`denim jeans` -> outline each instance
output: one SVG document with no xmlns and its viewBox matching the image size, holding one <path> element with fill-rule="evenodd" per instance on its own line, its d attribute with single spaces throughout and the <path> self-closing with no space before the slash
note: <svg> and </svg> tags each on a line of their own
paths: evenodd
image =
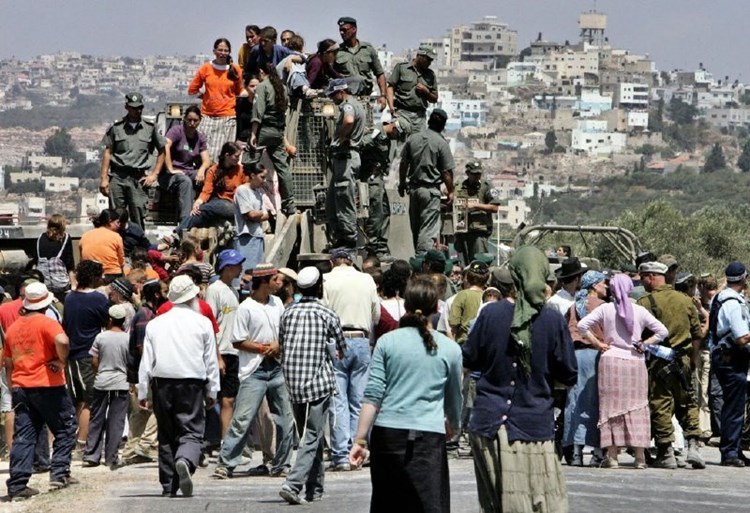
<svg viewBox="0 0 750 513">
<path fill-rule="evenodd" d="M 347 463 L 353 436 L 356 432 L 362 400 L 367 382 L 369 366 L 371 357 L 369 338 L 346 338 L 347 347 L 343 359 L 337 360 L 333 364 L 338 393 L 334 400 L 334 416 L 331 426 L 332 463 L 336 465 Z"/>
<path fill-rule="evenodd" d="M 280 364 L 274 360 L 265 358 L 258 369 L 241 382 L 235 404 L 232 420 L 221 450 L 219 458 L 219 464 L 232 470 L 240 464 L 243 450 L 250 435 L 250 427 L 260 407 L 263 398 L 267 397 L 270 410 L 276 423 L 277 435 L 277 447 L 271 470 L 272 474 L 290 467 L 294 440 L 294 422 L 291 404 Z"/>
<path fill-rule="evenodd" d="M 248 234 L 240 234 L 235 240 L 235 250 L 241 254 L 246 259 L 243 263 L 243 270 L 252 270 L 259 264 L 265 262 L 265 241 L 263 237 L 255 237 Z"/>
<path fill-rule="evenodd" d="M 177 196 L 178 202 L 178 213 L 180 222 L 189 217 L 195 195 L 194 191 L 192 178 L 185 174 L 174 174 L 164 170 L 158 176 L 159 187 L 165 190 L 170 191 Z"/>
<path fill-rule="evenodd" d="M 72 402 L 64 385 L 59 387 L 13 388 L 13 405 L 15 412 L 15 430 L 10 459 L 10 476 L 6 483 L 9 495 L 14 495 L 25 488 L 32 474 L 35 447 L 40 430 L 46 424 L 54 436 L 53 449 L 51 460 L 51 479 L 62 479 L 70 474 L 71 454 L 76 441 L 76 432 L 77 426 L 75 412 Z"/>
<path fill-rule="evenodd" d="M 181 220 L 179 227 L 182 231 L 194 228 L 199 228 L 217 226 L 221 225 L 224 221 L 228 221 L 234 224 L 234 205 L 232 202 L 221 198 L 215 197 L 200 206 L 200 212 L 196 215 L 190 215 Z"/>
<path fill-rule="evenodd" d="M 305 496 L 308 500 L 321 497 L 324 490 L 324 471 L 323 452 L 325 419 L 329 412 L 331 397 L 327 396 L 309 403 L 301 403 L 293 405 L 300 442 L 295 462 L 285 483 L 298 493 L 305 489 Z"/>
</svg>

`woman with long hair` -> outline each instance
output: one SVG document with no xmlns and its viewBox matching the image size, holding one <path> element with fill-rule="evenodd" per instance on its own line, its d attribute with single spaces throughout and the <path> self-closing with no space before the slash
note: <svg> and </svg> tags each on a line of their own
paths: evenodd
<svg viewBox="0 0 750 513">
<path fill-rule="evenodd" d="M 188 94 L 192 96 L 199 96 L 202 100 L 201 111 L 203 115 L 202 126 L 202 132 L 206 135 L 209 155 L 216 162 L 223 143 L 230 141 L 234 141 L 236 137 L 236 97 L 243 92 L 242 72 L 240 68 L 232 62 L 230 42 L 225 38 L 219 38 L 213 44 L 214 59 L 202 65 L 199 69 L 188 87 Z"/>
<path fill-rule="evenodd" d="M 55 214 L 48 219 L 46 232 L 41 234 L 37 240 L 33 262 L 44 277 L 44 283 L 48 288 L 60 301 L 66 291 L 70 289 L 75 267 L 72 240 L 66 232 L 67 220 L 63 215 Z"/>
<path fill-rule="evenodd" d="M 650 445 L 651 434 L 648 398 L 648 374 L 643 351 L 643 345 L 658 344 L 668 336 L 667 328 L 645 308 L 630 302 L 630 296 L 633 286 L 631 278 L 624 274 L 616 274 L 609 283 L 614 302 L 603 304 L 578 322 L 578 329 L 593 347 L 599 347 L 602 352 L 598 367 L 599 423 L 601 446 L 607 449 L 607 458 L 601 466 L 608 468 L 617 468 L 619 447 L 632 447 L 635 452 L 635 469 L 646 469 L 645 448 Z M 646 328 L 653 334 L 643 341 L 642 334 Z M 600 331 L 601 337 L 597 336 L 595 329 Z"/>
<path fill-rule="evenodd" d="M 372 484 L 371 513 L 401 511 L 450 512 L 450 498 L 446 437 L 459 428 L 461 408 L 461 352 L 459 346 L 446 337 L 431 329 L 430 316 L 436 311 L 438 300 L 437 287 L 426 277 L 416 277 L 407 286 L 404 299 L 406 312 L 400 322 L 400 328 L 381 337 L 374 351 L 354 442 L 349 457 L 351 465 L 360 466 L 366 457 L 370 430 L 371 480 Z"/>
<path fill-rule="evenodd" d="M 94 221 L 95 228 L 83 234 L 79 242 L 80 260 L 90 260 L 98 262 L 103 266 L 104 277 L 107 284 L 123 275 L 123 268 L 125 263 L 123 239 L 120 234 L 120 215 L 115 209 L 104 209 Z"/>
<path fill-rule="evenodd" d="M 317 46 L 317 53 L 307 60 L 306 67 L 307 77 L 311 88 L 320 90 L 326 88 L 331 79 L 338 78 L 342 78 L 342 75 L 335 70 L 333 66 L 339 47 L 338 43 L 332 39 L 326 39 L 319 42 Z"/>
<path fill-rule="evenodd" d="M 179 231 L 188 230 L 195 227 L 206 227 L 226 223 L 234 224 L 234 192 L 240 186 L 248 181 L 239 162 L 242 154 L 242 149 L 236 142 L 226 142 L 222 147 L 219 158 L 219 163 L 214 165 L 208 170 L 202 190 L 198 197 L 194 202 L 189 216 L 180 221 Z"/>
<path fill-rule="evenodd" d="M 286 127 L 286 113 L 288 106 L 288 98 L 286 90 L 274 66 L 269 64 L 259 70 L 258 78 L 260 82 L 256 89 L 249 143 L 250 147 L 264 147 L 270 158 L 278 178 L 278 184 L 282 211 L 288 216 L 296 213 L 292 179 L 288 163 L 289 156 L 284 135 Z"/>
</svg>

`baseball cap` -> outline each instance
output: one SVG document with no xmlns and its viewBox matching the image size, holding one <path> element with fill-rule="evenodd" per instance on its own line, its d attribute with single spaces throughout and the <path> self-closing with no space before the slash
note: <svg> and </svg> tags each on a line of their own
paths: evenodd
<svg viewBox="0 0 750 513">
<path fill-rule="evenodd" d="M 725 274 L 727 282 L 732 283 L 741 281 L 743 278 L 747 277 L 747 271 L 745 266 L 740 262 L 736 261 L 730 263 L 725 270 Z"/>
<path fill-rule="evenodd" d="M 342 258 L 352 261 L 352 257 L 351 253 L 348 249 L 344 248 L 337 248 L 331 251 L 330 256 L 331 260 Z"/>
<path fill-rule="evenodd" d="M 234 249 L 227 249 L 220 252 L 218 258 L 218 271 L 220 272 L 225 267 L 229 265 L 237 265 L 242 264 L 247 259 Z"/>
<path fill-rule="evenodd" d="M 344 90 L 349 90 L 349 86 L 345 79 L 332 79 L 329 83 L 327 88 L 325 92 L 326 96 L 330 96 L 336 92 Z"/>
</svg>

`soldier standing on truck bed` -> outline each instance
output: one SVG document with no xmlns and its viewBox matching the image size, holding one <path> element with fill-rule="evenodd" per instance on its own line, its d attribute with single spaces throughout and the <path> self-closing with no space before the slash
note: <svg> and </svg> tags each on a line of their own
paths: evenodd
<svg viewBox="0 0 750 513">
<path fill-rule="evenodd" d="M 481 179 L 482 171 L 482 166 L 479 161 L 473 160 L 466 164 L 467 179 L 462 182 L 459 193 L 470 199 L 467 203 L 468 217 L 468 232 L 456 234 L 456 248 L 463 256 L 464 263 L 468 264 L 476 259 L 476 253 L 488 253 L 488 238 L 492 232 L 493 224 L 492 214 L 497 212 L 500 201 L 498 190 L 494 189 L 489 181 Z"/>
<path fill-rule="evenodd" d="M 436 103 L 438 99 L 437 83 L 435 74 L 429 67 L 435 57 L 435 52 L 429 47 L 421 45 L 416 56 L 411 62 L 400 63 L 395 66 L 388 80 L 387 93 L 387 102 L 393 117 L 406 117 L 411 124 L 413 133 L 426 129 L 426 111 L 429 103 Z"/>
<path fill-rule="evenodd" d="M 356 248 L 357 240 L 357 217 L 355 201 L 356 181 L 359 176 L 361 164 L 360 152 L 365 128 L 365 114 L 362 105 L 350 94 L 348 85 L 344 79 L 335 79 L 330 82 L 326 94 L 339 108 L 339 114 L 331 144 L 332 175 L 327 194 L 326 215 L 330 237 L 334 247 Z"/>
<path fill-rule="evenodd" d="M 380 91 L 378 102 L 381 108 L 386 107 L 386 82 L 385 75 L 376 50 L 372 44 L 357 39 L 357 22 L 355 18 L 349 17 L 342 17 L 338 20 L 339 32 L 342 38 L 342 44 L 337 52 L 334 67 L 335 71 L 347 78 L 347 82 L 351 85 L 350 93 L 359 96 L 369 96 L 373 89 L 372 75 L 374 76 Z M 357 87 L 354 86 L 356 79 Z"/>
<path fill-rule="evenodd" d="M 143 228 L 146 211 L 147 197 L 144 186 L 147 182 L 152 184 L 156 182 L 165 160 L 165 139 L 158 134 L 153 122 L 142 119 L 143 106 L 143 95 L 134 91 L 125 95 L 127 115 L 109 128 L 101 141 L 105 148 L 102 158 L 99 189 L 102 194 L 109 197 L 112 208 L 127 208 L 132 222 Z M 153 150 L 158 149 L 158 155 L 152 169 L 151 164 Z"/>
</svg>

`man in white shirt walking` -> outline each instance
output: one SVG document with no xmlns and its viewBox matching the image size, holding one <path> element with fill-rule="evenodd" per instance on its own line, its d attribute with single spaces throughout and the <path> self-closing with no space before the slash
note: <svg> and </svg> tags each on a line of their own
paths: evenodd
<svg viewBox="0 0 750 513">
<path fill-rule="evenodd" d="M 367 379 L 371 353 L 369 336 L 373 326 L 380 320 L 380 302 L 375 283 L 370 275 L 360 272 L 352 266 L 352 256 L 347 249 L 336 249 L 331 253 L 332 271 L 324 275 L 323 302 L 339 315 L 347 348 L 343 358 L 333 362 L 338 392 L 334 399 L 334 419 L 332 423 L 331 440 L 332 448 L 331 465 L 334 470 L 343 471 L 350 470 L 348 456 L 356 429 Z"/>
<path fill-rule="evenodd" d="M 196 300 L 199 289 L 187 275 L 175 277 L 170 284 L 168 298 L 175 305 L 171 310 L 154 319 L 147 325 L 139 373 L 138 396 L 141 407 L 148 408 L 147 396 L 149 384 L 152 388 L 153 408 L 158 426 L 159 479 L 163 489 L 162 495 L 175 496 L 178 488 L 185 497 L 192 496 L 193 486 L 191 477 L 199 463 L 205 423 L 205 408 L 213 406 L 219 389 L 219 375 L 215 337 L 211 322 L 197 311 Z"/>
</svg>

